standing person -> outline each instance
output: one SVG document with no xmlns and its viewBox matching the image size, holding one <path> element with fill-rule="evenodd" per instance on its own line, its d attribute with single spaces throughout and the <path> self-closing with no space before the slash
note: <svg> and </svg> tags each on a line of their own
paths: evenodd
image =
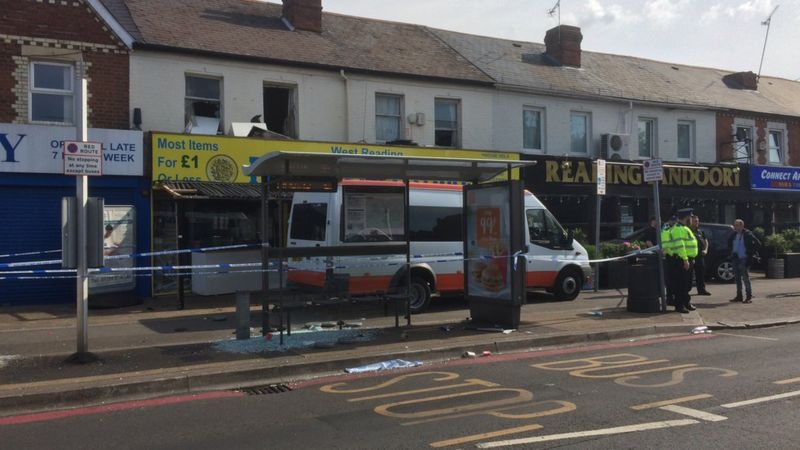
<svg viewBox="0 0 800 450">
<path fill-rule="evenodd" d="M 666 236 L 662 234 L 662 243 L 665 255 L 665 266 L 667 267 L 668 297 L 670 293 L 674 296 L 675 310 L 681 313 L 688 313 L 696 308 L 691 304 L 687 281 L 690 271 L 690 258 L 694 258 L 697 254 L 696 239 L 687 225 L 693 210 L 689 208 L 678 210 L 678 222 L 665 232 Z"/>
<path fill-rule="evenodd" d="M 695 259 L 694 266 L 694 277 L 698 295 L 708 296 L 711 295 L 706 289 L 705 280 L 705 273 L 706 269 L 705 264 L 705 256 L 707 255 L 709 247 L 709 242 L 704 234 L 699 228 L 700 220 L 697 215 L 692 215 L 690 228 L 695 236 L 697 243 L 698 253 Z M 689 288 L 691 291 L 691 275 L 690 280 Z"/>
<path fill-rule="evenodd" d="M 735 232 L 728 238 L 728 246 L 731 252 L 731 257 L 733 265 L 737 292 L 736 297 L 730 300 L 732 302 L 752 303 L 752 292 L 751 283 L 748 271 L 754 255 L 760 246 L 760 242 L 750 230 L 744 227 L 744 221 L 740 219 L 736 219 L 733 225 Z M 746 297 L 742 297 L 742 284 L 744 284 Z"/>
<path fill-rule="evenodd" d="M 645 243 L 647 248 L 650 248 L 657 245 L 658 239 L 657 241 L 656 218 L 652 216 L 649 221 L 649 225 L 647 229 L 643 232 L 643 239 Z"/>
</svg>

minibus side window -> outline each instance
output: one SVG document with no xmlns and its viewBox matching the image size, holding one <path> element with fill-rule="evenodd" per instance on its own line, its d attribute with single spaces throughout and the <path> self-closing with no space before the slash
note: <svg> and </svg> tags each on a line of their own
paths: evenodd
<svg viewBox="0 0 800 450">
<path fill-rule="evenodd" d="M 425 206 L 411 206 L 409 215 L 410 241 L 433 242 L 462 242 L 462 219 L 461 208 L 453 207 Z"/>
<path fill-rule="evenodd" d="M 542 209 L 528 209 L 526 213 L 531 243 L 545 247 L 552 248 L 557 248 L 562 247 L 566 235 L 563 229 L 549 211 Z"/>
<path fill-rule="evenodd" d="M 395 188 L 387 188 L 385 189 L 372 189 L 368 190 L 350 189 L 345 190 L 343 197 L 342 228 L 342 242 L 376 242 L 399 241 L 404 239 L 404 192 Z"/>
<path fill-rule="evenodd" d="M 327 210 L 327 203 L 303 203 L 293 205 L 292 220 L 290 235 L 291 239 L 315 241 L 325 241 Z"/>
</svg>

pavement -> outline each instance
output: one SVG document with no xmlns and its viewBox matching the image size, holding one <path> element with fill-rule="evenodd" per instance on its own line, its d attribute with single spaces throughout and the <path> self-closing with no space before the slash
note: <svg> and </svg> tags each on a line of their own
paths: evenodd
<svg viewBox="0 0 800 450">
<path fill-rule="evenodd" d="M 650 337 L 691 333 L 696 327 L 705 326 L 712 330 L 774 326 L 800 323 L 800 279 L 771 280 L 758 273 L 752 275 L 755 298 L 753 304 L 729 303 L 736 293 L 733 284 L 708 284 L 713 296 L 693 296 L 696 311 L 685 315 L 674 312 L 645 314 L 626 311 L 626 290 L 585 291 L 573 302 L 557 302 L 545 294 L 533 295 L 523 307 L 518 330 L 473 330 L 466 303 L 459 299 L 435 299 L 427 313 L 412 316 L 412 325 L 395 328 L 394 315 L 386 315 L 383 306 L 363 303 L 334 307 L 320 307 L 292 313 L 293 332 L 291 336 L 276 334 L 260 337 L 259 306 L 252 302 L 251 340 L 234 340 L 236 321 L 233 297 L 189 298 L 185 309 L 176 311 L 174 297 L 147 299 L 143 304 L 124 308 L 90 311 L 89 348 L 100 360 L 82 365 L 66 361 L 76 348 L 75 310 L 69 305 L 54 305 L 0 308 L 0 416 L 158 396 L 287 383 L 329 374 L 342 374 L 344 370 L 377 362 L 401 359 L 433 363 L 462 357 L 466 352 L 494 354 L 604 341 L 645 339 Z M 339 320 L 353 327 L 335 326 Z"/>
</svg>

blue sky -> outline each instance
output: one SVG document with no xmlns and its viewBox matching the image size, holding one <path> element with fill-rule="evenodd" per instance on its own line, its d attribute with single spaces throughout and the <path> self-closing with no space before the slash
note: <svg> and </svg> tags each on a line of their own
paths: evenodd
<svg viewBox="0 0 800 450">
<path fill-rule="evenodd" d="M 582 48 L 587 50 L 640 57 L 671 62 L 737 71 L 758 70 L 767 27 L 761 24 L 776 5 L 780 5 L 772 20 L 762 74 L 794 80 L 800 78 L 800 0 L 561 0 L 561 23 L 580 26 L 584 37 Z M 556 4 L 555 0 L 323 0 L 324 11 L 419 24 L 469 33 L 542 43 L 546 30 L 558 24 L 557 19 L 546 12 Z"/>
</svg>

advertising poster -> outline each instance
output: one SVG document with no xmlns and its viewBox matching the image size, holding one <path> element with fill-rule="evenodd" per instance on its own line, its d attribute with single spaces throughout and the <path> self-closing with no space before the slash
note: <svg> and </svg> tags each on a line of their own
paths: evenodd
<svg viewBox="0 0 800 450">
<path fill-rule="evenodd" d="M 242 169 L 269 152 L 280 151 L 306 152 L 350 156 L 423 156 L 432 157 L 509 160 L 519 160 L 519 154 L 504 152 L 452 149 L 435 149 L 358 144 L 258 139 L 220 136 L 212 136 L 152 133 L 152 177 L 154 181 L 207 181 L 245 183 L 257 183 L 256 177 L 245 176 Z M 513 174 L 518 178 L 518 170 L 514 169 Z"/>
<path fill-rule="evenodd" d="M 103 251 L 105 267 L 117 268 L 122 267 L 134 267 L 134 258 L 112 259 L 107 259 L 108 256 L 132 254 L 136 252 L 135 217 L 135 208 L 131 206 L 107 206 L 104 209 Z M 133 272 L 116 272 L 107 274 L 98 274 L 90 277 L 90 290 L 97 293 L 114 292 L 129 290 L 135 287 L 135 276 Z"/>
<path fill-rule="evenodd" d="M 508 301 L 511 301 L 511 271 L 509 253 L 511 247 L 510 212 L 510 193 L 507 186 L 496 186 L 468 192 L 466 209 L 467 219 L 467 255 L 468 281 L 467 285 L 468 295 Z"/>
</svg>

